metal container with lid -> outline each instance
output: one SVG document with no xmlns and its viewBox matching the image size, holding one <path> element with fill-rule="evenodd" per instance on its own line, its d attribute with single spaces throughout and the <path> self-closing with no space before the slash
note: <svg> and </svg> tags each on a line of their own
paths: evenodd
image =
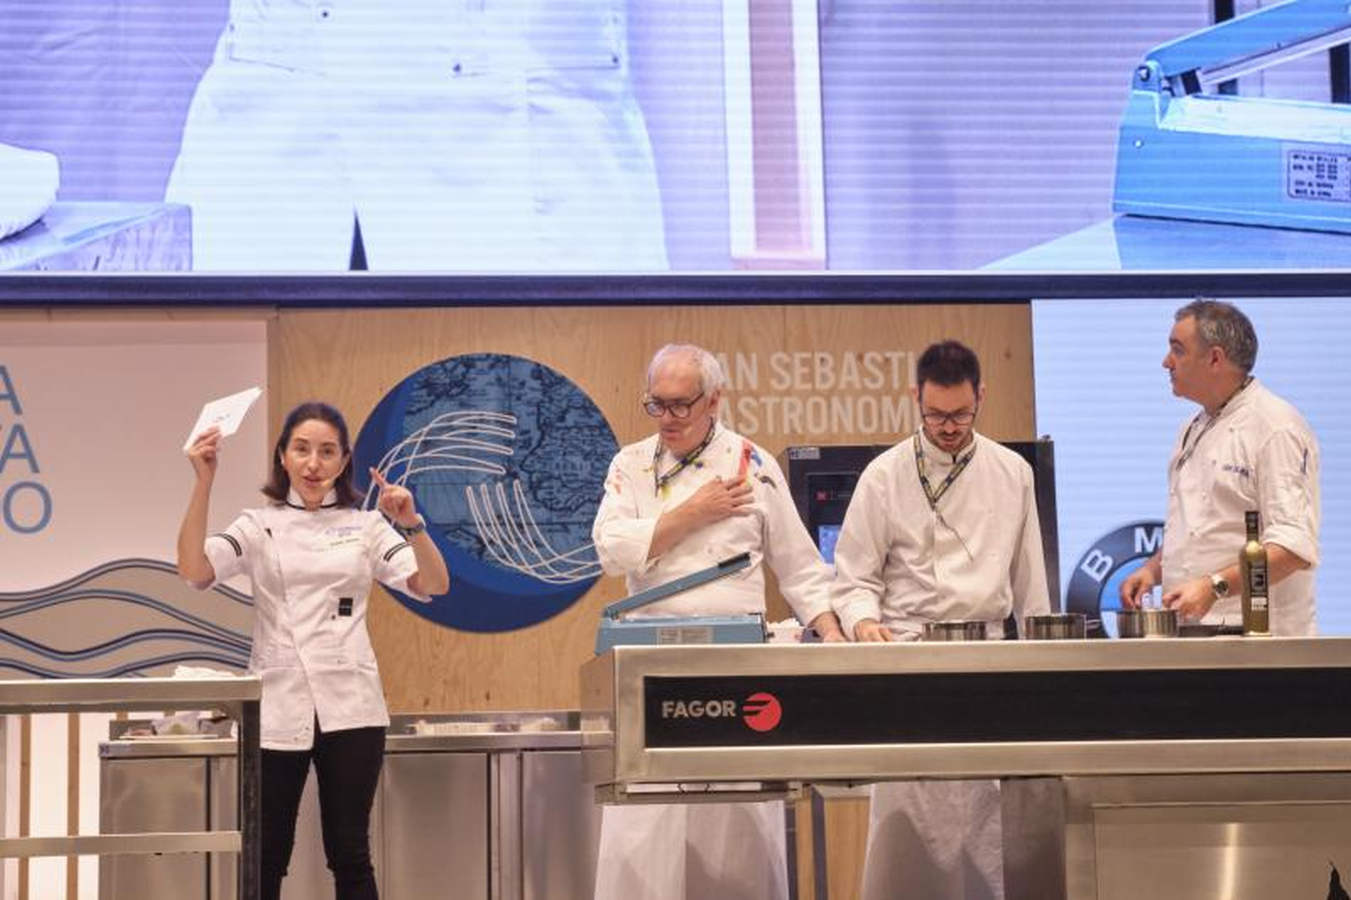
<svg viewBox="0 0 1351 900">
<path fill-rule="evenodd" d="M 1025 629 L 1025 638 L 1029 640 L 1061 640 L 1086 638 L 1086 617 L 1080 613 L 1028 615 L 1024 621 Z"/>
<path fill-rule="evenodd" d="M 924 623 L 923 640 L 928 641 L 968 641 L 985 640 L 987 636 L 985 620 L 945 620 Z"/>
<path fill-rule="evenodd" d="M 1121 609 L 1116 611 L 1118 636 L 1122 638 L 1154 638 L 1175 637 L 1179 636 L 1179 623 L 1177 610 L 1167 608 L 1151 608 L 1149 609 Z"/>
</svg>

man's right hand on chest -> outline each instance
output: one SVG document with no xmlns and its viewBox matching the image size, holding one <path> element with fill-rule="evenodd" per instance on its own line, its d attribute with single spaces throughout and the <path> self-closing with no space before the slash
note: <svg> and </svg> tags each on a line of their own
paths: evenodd
<svg viewBox="0 0 1351 900">
<path fill-rule="evenodd" d="M 727 518 L 752 514 L 753 491 L 747 480 L 727 481 L 717 477 L 703 485 L 682 504 L 682 508 L 687 509 L 694 520 L 703 525 L 712 524 Z"/>
<path fill-rule="evenodd" d="M 704 527 L 729 518 L 752 514 L 753 495 L 751 486 L 746 481 L 728 482 L 716 478 L 703 485 L 682 503 L 664 513 L 658 518 L 649 547 L 647 560 L 653 560 L 661 556 L 674 545 Z"/>
</svg>

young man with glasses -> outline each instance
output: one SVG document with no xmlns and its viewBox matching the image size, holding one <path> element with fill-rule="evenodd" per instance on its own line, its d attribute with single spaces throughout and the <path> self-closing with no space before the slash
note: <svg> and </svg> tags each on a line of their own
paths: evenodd
<svg viewBox="0 0 1351 900">
<path fill-rule="evenodd" d="M 844 640 L 830 603 L 830 574 L 798 515 L 781 471 L 770 453 L 716 421 L 724 378 L 718 362 L 707 350 L 689 345 L 668 345 L 657 352 L 649 366 L 642 407 L 655 421 L 658 433 L 621 449 L 612 462 L 592 532 L 598 554 L 607 574 L 624 574 L 630 593 L 665 583 L 742 552 L 751 552 L 752 565 L 744 571 L 647 606 L 641 615 L 696 616 L 765 612 L 764 568 L 767 563 L 797 618 L 829 640 Z M 607 900 L 631 900 L 733 897 L 743 900 L 782 900 L 788 896 L 783 805 L 764 803 L 611 806 L 604 810 L 595 896 Z"/>
<path fill-rule="evenodd" d="M 902 641 L 920 638 L 925 623 L 947 620 L 984 620 L 988 637 L 1003 637 L 1004 619 L 1049 612 L 1049 597 L 1031 467 L 1018 455 L 974 430 L 985 394 L 976 353 L 955 340 L 928 347 L 919 359 L 912 393 L 920 412 L 922 428 L 873 460 L 859 478 L 835 550 L 834 606 L 848 635 L 858 642 Z M 1003 897 L 999 786 L 991 780 L 882 783 L 874 788 L 864 880 L 863 900 L 905 896 L 970 900 Z"/>
</svg>

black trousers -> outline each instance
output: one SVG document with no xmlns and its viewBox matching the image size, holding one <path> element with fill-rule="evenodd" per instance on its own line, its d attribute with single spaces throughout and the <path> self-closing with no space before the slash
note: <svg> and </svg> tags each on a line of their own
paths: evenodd
<svg viewBox="0 0 1351 900">
<path fill-rule="evenodd" d="M 261 750 L 261 900 L 279 900 L 280 890 L 292 853 L 299 804 L 311 763 L 316 770 L 324 851 L 334 879 L 336 900 L 379 900 L 370 854 L 369 820 L 383 760 L 385 733 L 384 727 L 359 728 L 322 733 L 315 722 L 315 741 L 310 751 Z"/>
</svg>

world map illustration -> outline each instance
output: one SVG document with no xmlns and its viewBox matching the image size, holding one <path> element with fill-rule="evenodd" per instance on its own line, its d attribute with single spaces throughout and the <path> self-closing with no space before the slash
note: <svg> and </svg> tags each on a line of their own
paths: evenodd
<svg viewBox="0 0 1351 900">
<path fill-rule="evenodd" d="M 366 492 L 366 507 L 373 508 L 376 495 L 366 474 L 370 466 L 411 491 L 431 535 L 446 558 L 451 574 L 451 590 L 427 605 L 395 592 L 401 602 L 416 613 L 446 626 L 477 632 L 504 631 L 531 626 L 561 612 L 586 593 L 601 572 L 590 534 L 609 462 L 618 448 L 614 434 L 596 404 L 571 381 L 544 364 L 517 356 L 484 353 L 452 357 L 427 366 L 404 379 L 379 402 L 359 433 L 354 448 L 356 481 Z"/>
</svg>

